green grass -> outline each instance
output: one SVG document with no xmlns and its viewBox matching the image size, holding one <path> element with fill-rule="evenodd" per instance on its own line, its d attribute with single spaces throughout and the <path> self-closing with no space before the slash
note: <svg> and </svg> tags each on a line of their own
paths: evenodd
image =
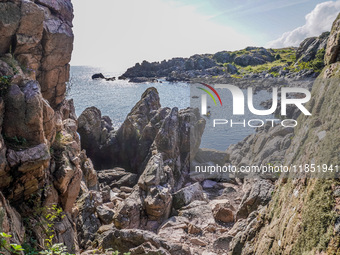
<svg viewBox="0 0 340 255">
<path fill-rule="evenodd" d="M 284 48 L 282 49 L 271 49 L 267 50 L 270 51 L 274 56 L 276 60 L 272 62 L 268 62 L 264 64 L 255 66 L 251 66 L 243 67 L 234 63 L 231 63 L 237 67 L 240 76 L 243 76 L 251 73 L 256 74 L 269 71 L 274 67 L 278 67 L 276 66 L 282 67 L 287 65 L 288 64 L 292 65 L 296 60 L 295 53 L 295 49 L 293 48 Z M 257 48 L 256 50 L 252 50 L 248 51 L 244 50 L 237 51 L 232 54 L 239 55 L 245 54 L 245 52 L 255 52 L 259 51 Z M 271 72 L 275 78 L 279 75 L 277 72 Z M 226 64 L 223 65 L 225 66 L 230 63 L 226 63 Z"/>
<path fill-rule="evenodd" d="M 0 79 L 0 96 L 2 96 L 6 95 L 7 92 L 11 85 L 12 77 L 13 76 L 1 76 Z"/>
<path fill-rule="evenodd" d="M 236 74 L 232 74 L 231 77 L 234 78 L 239 79 L 243 78 L 243 76 Z"/>
<path fill-rule="evenodd" d="M 5 141 L 6 145 L 13 149 L 17 149 L 18 150 L 28 148 L 28 143 L 26 139 L 22 137 L 16 137 L 18 136 L 11 137 L 5 134 L 4 133 L 3 137 Z"/>
</svg>

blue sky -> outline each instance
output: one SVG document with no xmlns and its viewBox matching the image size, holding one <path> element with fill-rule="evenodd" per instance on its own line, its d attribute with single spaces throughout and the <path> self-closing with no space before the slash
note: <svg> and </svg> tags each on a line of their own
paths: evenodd
<svg viewBox="0 0 340 255">
<path fill-rule="evenodd" d="M 122 71 L 138 62 L 145 60 L 152 61 L 158 61 L 175 57 L 186 57 L 198 53 L 214 53 L 218 51 L 242 49 L 248 46 L 259 46 L 274 47 L 297 46 L 304 38 L 318 35 L 322 32 L 330 29 L 332 22 L 340 11 L 340 0 L 329 1 L 303 0 L 241 0 L 109 0 L 73 0 L 75 15 L 74 23 L 75 45 L 71 65 L 84 65 L 101 66 L 109 68 L 113 71 Z"/>
<path fill-rule="evenodd" d="M 325 2 L 321 0 L 282 0 L 278 1 L 272 0 L 267 1 L 259 0 L 247 0 L 243 1 L 235 0 L 231 0 L 227 1 L 223 0 L 178 0 L 177 2 L 179 6 L 191 5 L 196 7 L 198 12 L 204 15 L 212 16 L 210 20 L 226 26 L 231 26 L 245 33 L 248 33 L 264 43 L 277 37 L 290 30 L 294 29 L 305 22 L 305 15 L 311 12 L 317 4 Z"/>
</svg>

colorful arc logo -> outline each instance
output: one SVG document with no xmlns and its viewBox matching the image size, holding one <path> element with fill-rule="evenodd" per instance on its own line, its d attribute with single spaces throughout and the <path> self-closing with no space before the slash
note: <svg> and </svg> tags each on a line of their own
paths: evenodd
<svg viewBox="0 0 340 255">
<path fill-rule="evenodd" d="M 211 86 L 207 84 L 203 83 L 199 83 L 206 87 L 210 89 L 218 98 L 221 105 L 222 107 L 222 102 L 220 97 L 216 90 Z M 202 90 L 208 94 L 213 100 L 215 104 L 216 105 L 217 105 L 216 101 L 212 93 L 208 90 L 203 88 L 197 87 L 198 89 Z"/>
</svg>

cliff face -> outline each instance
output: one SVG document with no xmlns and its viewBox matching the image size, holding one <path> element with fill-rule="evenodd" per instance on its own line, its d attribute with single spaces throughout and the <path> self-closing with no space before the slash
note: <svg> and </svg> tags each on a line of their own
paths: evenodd
<svg viewBox="0 0 340 255">
<path fill-rule="evenodd" d="M 240 227 L 239 232 L 234 238 L 231 244 L 231 254 L 339 254 L 339 196 L 340 184 L 338 178 L 304 178 L 300 179 L 288 178 L 282 178 L 277 184 L 273 197 L 268 206 L 258 210 L 248 222 L 244 228 Z M 340 14 L 335 21 L 328 40 L 325 57 L 326 66 L 314 84 L 312 91 L 312 99 L 306 107 L 312 111 L 312 116 L 302 116 L 298 119 L 299 125 L 295 130 L 291 143 L 284 157 L 284 165 L 292 164 L 296 165 L 313 163 L 318 164 L 338 165 L 340 161 L 339 152 L 340 141 L 338 132 L 340 125 L 338 118 L 340 113 L 338 99 L 340 94 L 339 83 L 340 57 L 339 53 L 340 35 L 339 23 L 340 19 Z"/>
<path fill-rule="evenodd" d="M 67 0 L 38 0 L 34 1 L 24 0 L 15 0 L 11 1 L 1 0 L 0 5 L 0 105 L 0 186 L 1 206 L 0 231 L 12 234 L 12 242 L 21 244 L 28 241 L 25 237 L 25 232 L 36 239 L 38 244 L 44 246 L 46 234 L 45 227 L 41 222 L 46 222 L 46 212 L 42 213 L 43 209 L 47 211 L 54 205 L 63 209 L 67 216 L 54 225 L 54 230 L 59 229 L 54 238 L 56 242 L 64 242 L 73 252 L 78 250 L 77 239 L 74 223 L 70 213 L 80 190 L 81 182 L 88 184 L 90 188 L 96 185 L 96 177 L 91 162 L 81 150 L 79 137 L 77 133 L 77 121 L 74 111 L 73 102 L 65 100 L 66 83 L 69 75 L 69 63 L 72 51 L 73 37 L 72 28 L 73 10 L 71 2 Z"/>
<path fill-rule="evenodd" d="M 157 242 L 162 244 L 150 249 L 171 250 L 171 254 L 188 254 L 188 248 L 166 242 L 147 230 L 155 231 L 163 222 L 169 218 L 172 208 L 173 193 L 185 185 L 189 176 L 189 159 L 197 152 L 205 124 L 198 111 L 189 108 L 184 110 L 161 108 L 158 93 L 155 88 L 149 88 L 127 117 L 123 125 L 117 132 L 113 129 L 111 120 L 107 117 L 101 117 L 100 110 L 93 107 L 85 111 L 79 119 L 79 124 L 74 110 L 73 101 L 65 99 L 66 84 L 69 74 L 69 63 L 73 44 L 72 23 L 72 3 L 68 0 L 18 0 L 8 1 L 0 0 L 0 190 L 0 231 L 12 235 L 7 242 L 21 244 L 38 251 L 57 243 L 65 244 L 69 252 L 75 253 L 94 248 L 93 253 L 102 254 L 109 248 L 120 248 L 127 251 L 131 248 L 137 247 L 135 254 L 140 254 L 141 249 L 149 250 L 150 235 Z M 110 242 L 117 242 L 112 233 L 131 240 L 112 246 Z M 143 232 L 131 231 L 128 237 L 117 228 L 139 228 Z M 87 149 L 94 162 L 97 169 L 112 168 L 96 172 L 91 161 L 82 148 Z M 199 184 L 193 187 L 198 188 L 203 198 L 202 188 Z M 190 145 L 190 136 L 195 137 L 195 143 Z M 0 251 L 8 254 L 4 249 L 0 244 Z M 82 147 L 78 132 L 82 135 Z"/>
<path fill-rule="evenodd" d="M 10 1 L 4 0 L 0 2 L 0 33 L 1 37 L 0 46 L 0 54 L 11 53 L 18 61 L 23 70 L 29 72 L 32 79 L 36 79 L 40 84 L 43 97 L 49 102 L 52 107 L 55 107 L 62 102 L 65 96 L 66 87 L 65 82 L 68 81 L 69 73 L 69 64 L 73 47 L 73 35 L 72 30 L 73 8 L 71 2 L 60 0 L 51 1 L 47 0 L 25 1 L 16 0 Z"/>
</svg>

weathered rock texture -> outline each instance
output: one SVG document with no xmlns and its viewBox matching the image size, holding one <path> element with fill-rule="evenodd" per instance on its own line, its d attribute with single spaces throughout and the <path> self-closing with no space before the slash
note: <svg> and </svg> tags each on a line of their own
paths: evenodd
<svg viewBox="0 0 340 255">
<path fill-rule="evenodd" d="M 281 178 L 276 187 L 272 199 L 267 207 L 263 207 L 249 216 L 246 221 L 240 221 L 234 227 L 238 233 L 234 235 L 230 244 L 230 254 L 336 254 L 340 252 L 339 243 L 339 180 L 330 172 L 326 177 L 333 177 L 329 179 L 321 178 L 309 178 L 305 175 L 299 178 Z M 313 87 L 311 100 L 306 107 L 311 110 L 312 116 L 300 116 L 298 120 L 299 125 L 295 130 L 291 143 L 284 156 L 283 161 L 285 165 L 298 165 L 306 163 L 337 165 L 340 160 L 338 151 L 340 142 L 338 132 L 340 126 L 338 118 L 333 118 L 340 114 L 337 99 L 340 92 L 339 87 L 339 53 L 338 48 L 339 40 L 339 25 L 340 15 L 334 23 L 328 40 L 325 59 L 327 65 L 318 78 Z"/>
<path fill-rule="evenodd" d="M 122 167 L 129 171 L 140 175 L 144 170 L 152 155 L 159 153 L 162 155 L 162 160 L 171 162 L 171 168 L 176 179 L 180 181 L 179 186 L 188 170 L 188 165 L 190 156 L 192 157 L 197 153 L 205 123 L 204 119 L 200 117 L 198 110 L 189 108 L 182 110 L 166 108 L 161 108 L 158 93 L 155 88 L 149 88 L 143 94 L 140 101 L 135 105 L 120 128 L 116 131 L 113 130 L 111 121 L 107 116 L 101 117 L 100 111 L 94 107 L 87 108 L 79 117 L 79 124 L 78 131 L 81 136 L 82 147 L 86 150 L 89 156 L 93 159 L 96 169 L 100 169 L 111 168 L 117 166 Z"/>
<path fill-rule="evenodd" d="M 190 161 L 195 158 L 201 164 L 212 162 L 221 164 L 230 163 L 235 165 L 276 163 L 297 164 L 305 162 L 339 164 L 339 120 L 333 117 L 340 114 L 337 103 L 339 71 L 339 19 L 335 21 L 328 42 L 325 59 L 328 65 L 314 86 L 312 100 L 308 106 L 313 116 L 299 118 L 300 125 L 293 135 L 292 130 L 266 126 L 226 152 L 198 149 L 205 124 L 197 109 L 162 108 L 156 88 L 147 89 L 118 130 L 114 130 L 110 119 L 94 107 L 87 108 L 77 121 L 72 100 L 65 100 L 65 84 L 69 75 L 69 62 L 72 49 L 72 6 L 69 0 L 14 0 L 10 1 L 2 0 L 0 4 L 0 174 L 0 231 L 13 235 L 10 242 L 21 244 L 25 242 L 40 249 L 46 245 L 46 238 L 53 234 L 53 243 L 64 243 L 70 252 L 78 254 L 107 254 L 109 248 L 133 254 L 223 254 L 228 251 L 232 254 L 297 254 L 325 252 L 339 253 L 339 217 L 338 213 L 340 186 L 337 179 L 283 179 L 275 186 L 272 179 L 228 179 L 224 181 L 194 180 L 189 174 Z M 214 62 L 227 63 L 232 60 L 241 65 L 255 65 L 273 61 L 273 52 L 260 48 L 249 48 L 250 55 L 231 56 L 226 52 L 217 53 L 212 58 L 196 56 L 184 61 L 180 59 L 171 60 L 170 69 L 177 65 L 184 70 L 204 70 L 212 74 L 220 71 Z M 142 68 L 137 67 L 129 72 L 142 71 L 154 72 L 155 65 L 144 63 Z M 313 41 L 304 51 L 314 53 Z M 231 74 L 238 71 L 231 65 L 226 67 Z M 176 77 L 173 69 L 169 75 Z"/>
<path fill-rule="evenodd" d="M 53 108 L 63 101 L 66 89 L 66 85 L 69 75 L 69 64 L 73 47 L 72 18 L 73 20 L 73 8 L 70 0 L 62 1 L 60 0 L 56 1 L 39 0 L 35 1 L 0 1 L 0 32 L 1 36 L 0 49 L 0 54 L 11 52 L 20 63 L 24 72 L 28 72 L 32 78 L 36 77 L 40 84 L 43 97 L 48 101 Z"/>
<path fill-rule="evenodd" d="M 189 108 L 184 110 L 161 108 L 158 93 L 155 88 L 149 88 L 143 94 L 140 101 L 135 105 L 120 128 L 116 132 L 110 127 L 111 121 L 102 117 L 100 111 L 93 107 L 86 109 L 79 118 L 79 126 L 78 130 L 82 138 L 82 145 L 87 151 L 89 156 L 93 159 L 95 166 L 99 168 L 108 167 L 121 167 L 133 173 L 139 177 L 138 184 L 133 188 L 132 192 L 118 207 L 114 217 L 114 222 L 117 228 L 138 228 L 152 230 L 156 230 L 159 225 L 170 216 L 172 205 L 172 193 L 183 186 L 189 175 L 189 166 L 190 158 L 196 154 L 205 125 L 204 119 L 199 116 L 198 110 Z M 135 183 L 133 181 L 133 175 L 129 174 L 121 176 L 117 168 L 112 171 L 105 170 L 99 172 L 99 179 L 112 188 L 125 179 L 125 185 L 132 187 Z M 195 142 L 190 144 L 191 136 Z"/>
<path fill-rule="evenodd" d="M 55 233 L 53 242 L 60 242 L 65 244 L 71 252 L 79 252 L 77 232 L 71 213 L 81 188 L 85 193 L 90 189 L 98 189 L 97 175 L 93 168 L 91 161 L 81 149 L 79 137 L 77 133 L 77 120 L 72 100 L 65 100 L 66 81 L 69 75 L 69 63 L 72 51 L 73 37 L 72 29 L 73 9 L 70 1 L 50 1 L 44 0 L 30 1 L 26 0 L 8 1 L 0 1 L 0 73 L 1 77 L 0 88 L 0 177 L 1 207 L 3 211 L 0 221 L 1 231 L 12 235 L 11 242 L 21 244 L 35 239 L 40 247 L 45 246 L 48 234 L 48 213 L 56 213 L 58 208 L 62 208 L 63 216 L 58 214 L 53 223 L 53 228 L 49 230 Z"/>
<path fill-rule="evenodd" d="M 297 62 L 307 62 L 312 60 L 315 59 L 316 55 L 317 54 L 319 50 L 324 50 L 326 47 L 330 32 L 324 32 L 323 34 L 318 37 L 315 37 L 307 38 L 302 42 L 297 50 L 296 55 Z"/>
</svg>

